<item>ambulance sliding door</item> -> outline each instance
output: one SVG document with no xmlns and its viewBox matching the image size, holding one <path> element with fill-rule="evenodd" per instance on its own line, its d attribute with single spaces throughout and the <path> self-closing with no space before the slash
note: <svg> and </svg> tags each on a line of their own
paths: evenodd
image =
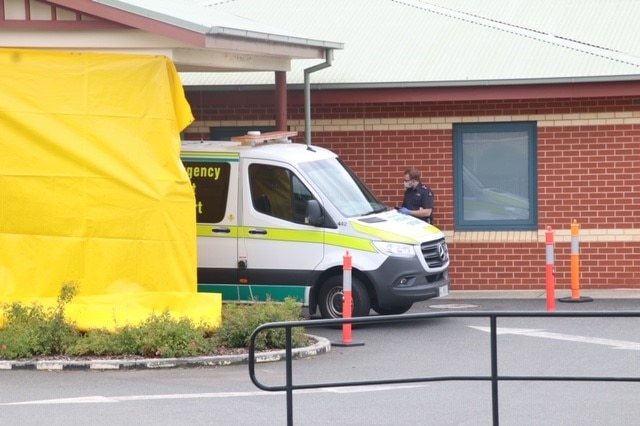
<svg viewBox="0 0 640 426">
<path fill-rule="evenodd" d="M 288 296 L 293 296 L 303 301 L 305 294 L 305 286 L 311 273 L 322 260 L 324 253 L 324 229 L 305 224 L 307 200 L 315 197 L 293 171 L 284 164 L 262 160 L 243 163 L 242 177 L 245 181 L 243 188 L 250 188 L 243 195 L 243 225 L 239 240 L 239 253 L 246 266 L 245 270 L 239 269 L 239 280 L 247 283 L 251 298 L 281 300 Z"/>
</svg>

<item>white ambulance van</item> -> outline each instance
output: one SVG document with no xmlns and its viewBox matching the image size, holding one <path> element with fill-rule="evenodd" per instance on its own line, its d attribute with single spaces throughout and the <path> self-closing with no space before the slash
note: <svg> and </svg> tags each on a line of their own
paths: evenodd
<svg viewBox="0 0 640 426">
<path fill-rule="evenodd" d="M 247 135 L 220 142 L 187 141 L 182 144 L 182 161 L 195 191 L 198 241 L 198 291 L 221 293 L 223 301 L 283 300 L 288 297 L 296 298 L 314 314 L 318 308 L 323 318 L 338 318 L 342 316 L 344 256 L 352 257 L 352 280 L 353 316 L 367 316 L 371 309 L 380 314 L 397 314 L 406 312 L 414 302 L 447 295 L 449 291 L 449 254 L 443 233 L 434 226 L 385 206 L 334 153 L 320 147 L 291 142 L 288 138 L 298 132 L 273 132 Z"/>
</svg>

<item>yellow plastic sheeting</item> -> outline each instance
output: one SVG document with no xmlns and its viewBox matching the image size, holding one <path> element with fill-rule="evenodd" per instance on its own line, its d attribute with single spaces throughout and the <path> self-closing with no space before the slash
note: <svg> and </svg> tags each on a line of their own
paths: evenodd
<svg viewBox="0 0 640 426">
<path fill-rule="evenodd" d="M 109 327 L 113 325 L 104 313 L 107 300 L 115 306 L 127 306 L 128 316 L 136 319 L 167 307 L 172 314 L 191 317 L 207 312 L 211 323 L 219 321 L 221 301 L 211 294 L 198 294 L 196 288 L 196 228 L 193 190 L 180 161 L 180 131 L 194 120 L 174 65 L 169 59 L 159 56 L 0 49 L 0 298 L 0 302 L 56 298 L 63 282 L 76 282 L 80 286 L 77 298 L 68 309 L 78 323 Z"/>
</svg>

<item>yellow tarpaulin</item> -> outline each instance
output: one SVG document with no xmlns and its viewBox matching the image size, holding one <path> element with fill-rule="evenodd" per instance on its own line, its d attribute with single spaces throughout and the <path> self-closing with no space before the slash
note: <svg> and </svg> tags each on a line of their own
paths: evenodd
<svg viewBox="0 0 640 426">
<path fill-rule="evenodd" d="M 193 119 L 173 62 L 161 56 L 0 49 L 0 303 L 35 301 L 48 305 L 55 301 L 63 282 L 76 282 L 79 293 L 67 311 L 80 328 L 113 327 L 115 317 L 119 324 L 135 322 L 166 309 L 176 316 L 219 324 L 221 295 L 196 293 L 196 245 L 195 200 L 189 180 L 180 162 L 180 133 Z"/>
</svg>

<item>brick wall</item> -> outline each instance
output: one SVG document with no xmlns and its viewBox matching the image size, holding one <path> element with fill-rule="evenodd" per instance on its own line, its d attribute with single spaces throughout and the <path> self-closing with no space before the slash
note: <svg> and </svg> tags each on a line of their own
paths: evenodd
<svg viewBox="0 0 640 426">
<path fill-rule="evenodd" d="M 450 243 L 452 288 L 460 290 L 502 289 L 525 290 L 545 288 L 545 256 L 544 229 L 550 225 L 556 233 L 556 271 L 557 289 L 570 288 L 570 224 L 575 219 L 581 226 L 580 284 L 582 288 L 640 288 L 640 164 L 640 104 L 635 97 L 613 97 L 608 98 L 443 102 L 379 103 L 361 104 L 323 103 L 312 108 L 311 134 L 313 143 L 336 151 L 388 206 L 398 205 L 402 199 L 404 170 L 409 167 L 417 167 L 436 196 L 435 222 L 445 233 Z M 452 123 L 536 121 L 538 125 L 538 232 L 457 232 L 453 225 L 453 156 Z M 207 138 L 211 126 L 274 126 L 274 104 L 263 94 L 248 92 L 240 94 L 188 94 L 197 120 L 186 132 L 186 138 Z M 303 142 L 305 129 L 303 104 L 289 104 L 289 127 L 300 132 L 297 141 Z"/>
</svg>

